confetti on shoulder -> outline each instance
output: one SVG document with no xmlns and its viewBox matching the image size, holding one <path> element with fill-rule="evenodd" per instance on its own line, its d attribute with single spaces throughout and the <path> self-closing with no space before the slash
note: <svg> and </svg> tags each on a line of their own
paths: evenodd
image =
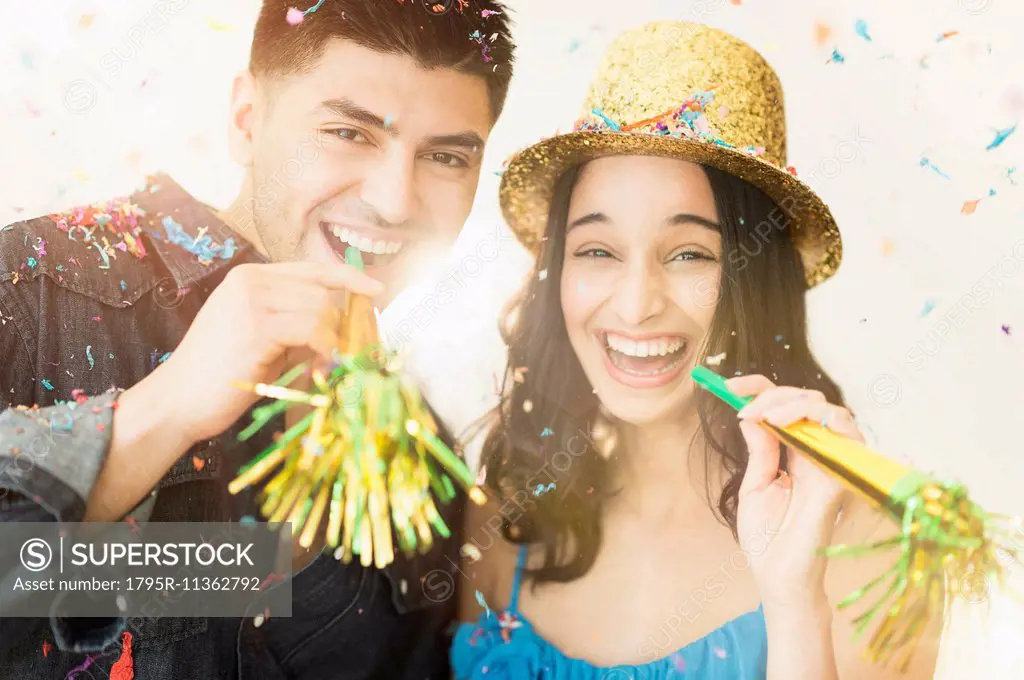
<svg viewBox="0 0 1024 680">
<path fill-rule="evenodd" d="M 234 238 L 229 238 L 222 244 L 216 244 L 206 232 L 206 227 L 200 228 L 194 238 L 185 231 L 181 224 L 168 215 L 163 217 L 162 224 L 166 233 L 167 241 L 176 245 L 197 256 L 200 263 L 209 265 L 214 259 L 230 260 L 237 250 Z"/>
</svg>

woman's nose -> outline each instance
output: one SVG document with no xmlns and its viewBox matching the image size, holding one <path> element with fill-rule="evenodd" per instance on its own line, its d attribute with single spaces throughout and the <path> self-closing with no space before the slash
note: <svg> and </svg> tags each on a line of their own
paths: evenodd
<svg viewBox="0 0 1024 680">
<path fill-rule="evenodd" d="M 663 312 L 666 307 L 666 283 L 661 272 L 651 265 L 638 263 L 630 265 L 616 286 L 613 296 L 613 309 L 624 323 L 634 326 L 639 325 Z"/>
</svg>

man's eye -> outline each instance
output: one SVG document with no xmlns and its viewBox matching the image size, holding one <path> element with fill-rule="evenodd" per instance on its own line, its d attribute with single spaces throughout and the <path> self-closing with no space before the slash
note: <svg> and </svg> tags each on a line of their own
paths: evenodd
<svg viewBox="0 0 1024 680">
<path fill-rule="evenodd" d="M 446 152 L 432 152 L 425 157 L 432 161 L 447 167 L 456 168 L 461 168 L 468 167 L 468 163 L 462 158 L 454 154 Z"/>
<path fill-rule="evenodd" d="M 342 140 L 355 142 L 360 141 L 366 141 L 365 136 L 360 132 L 356 130 L 348 128 L 339 128 L 337 129 L 329 130 L 328 133 L 333 135 Z"/>
</svg>

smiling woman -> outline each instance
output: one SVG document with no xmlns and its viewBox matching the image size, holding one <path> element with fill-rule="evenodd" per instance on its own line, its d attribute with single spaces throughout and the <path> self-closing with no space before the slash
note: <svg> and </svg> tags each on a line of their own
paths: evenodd
<svg viewBox="0 0 1024 680">
<path fill-rule="evenodd" d="M 508 371 L 481 455 L 488 485 L 502 505 L 467 518 L 470 537 L 503 515 L 503 542 L 466 566 L 479 574 L 483 598 L 502 614 L 486 611 L 472 624 L 480 605 L 468 596 L 462 599 L 463 624 L 452 646 L 456 678 L 474 678 L 483 673 L 518 680 L 539 678 L 684 677 L 699 679 L 812 677 L 821 680 L 890 676 L 856 658 L 849 618 L 832 612 L 833 604 L 863 583 L 847 574 L 827 582 L 819 547 L 835 536 L 861 543 L 885 520 L 846 499 L 837 483 L 800 456 L 787 456 L 778 439 L 697 389 L 689 370 L 711 357 L 744 395 L 755 395 L 768 416 L 821 419 L 821 413 L 848 415 L 829 419 L 828 428 L 859 439 L 838 387 L 812 354 L 807 337 L 805 293 L 834 273 L 842 256 L 838 228 L 820 198 L 786 171 L 781 85 L 761 56 L 733 36 L 703 25 L 659 21 L 621 34 L 610 46 L 573 132 L 542 140 L 513 158 L 502 178 L 501 205 L 514 233 L 536 256 L 535 273 L 513 301 L 502 330 L 509 352 Z M 590 431 L 595 445 L 566 457 L 564 437 Z M 920 646 L 913 677 L 927 677 L 934 665 L 934 647 Z M 757 253 L 733 257 L 751 235 L 764 242 Z M 680 617 L 677 604 L 697 599 L 697 615 Z M 538 470 L 547 470 L 550 483 L 535 491 Z M 510 503 L 525 510 L 512 521 L 506 513 Z M 739 560 L 725 584 L 718 576 Z"/>
</svg>

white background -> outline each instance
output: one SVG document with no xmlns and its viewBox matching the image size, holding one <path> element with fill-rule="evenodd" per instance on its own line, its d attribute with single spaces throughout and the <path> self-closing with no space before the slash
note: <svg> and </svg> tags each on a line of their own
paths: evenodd
<svg viewBox="0 0 1024 680">
<path fill-rule="evenodd" d="M 386 311 L 389 324 L 405 319 L 425 294 L 499 225 L 496 172 L 508 153 L 571 125 L 603 48 L 619 29 L 665 18 L 705 22 L 732 32 L 755 46 L 779 72 L 786 95 L 790 162 L 830 204 L 844 234 L 845 256 L 839 275 L 810 295 L 810 325 L 815 352 L 840 384 L 876 447 L 927 470 L 959 478 L 989 509 L 1024 514 L 1024 448 L 1021 444 L 1024 302 L 1024 128 L 995 149 L 985 150 L 997 133 L 1024 117 L 1024 57 L 1019 49 L 1024 7 L 1018 0 L 672 0 L 513 0 L 519 56 L 509 101 L 492 137 L 475 209 L 456 254 Z M 231 75 L 244 66 L 258 3 L 253 0 L 58 0 L 5 2 L 0 3 L 0 154 L 0 224 L 129 191 L 147 171 L 164 169 L 203 200 L 226 206 L 239 186 L 240 172 L 227 157 L 224 134 Z M 460 429 L 489 404 L 504 354 L 495 327 L 499 304 L 515 287 L 529 263 L 517 246 L 509 245 L 416 333 L 412 361 L 444 416 Z M 975 637 L 958 634 L 947 646 L 945 677 L 1008 677 L 1012 643 L 995 640 L 986 655 L 968 654 Z M 978 309 L 966 310 L 956 303 L 977 284 L 991 299 Z M 913 364 L 907 353 L 917 345 L 933 355 Z M 964 201 L 981 198 L 973 215 L 960 214 Z M 857 19 L 866 21 L 871 42 L 854 31 Z M 816 40 L 817 24 L 829 27 L 828 38 Z M 925 156 L 950 178 L 920 164 Z M 829 63 L 834 47 L 846 62 Z M 938 36 L 950 30 L 960 33 L 939 43 Z"/>
</svg>

